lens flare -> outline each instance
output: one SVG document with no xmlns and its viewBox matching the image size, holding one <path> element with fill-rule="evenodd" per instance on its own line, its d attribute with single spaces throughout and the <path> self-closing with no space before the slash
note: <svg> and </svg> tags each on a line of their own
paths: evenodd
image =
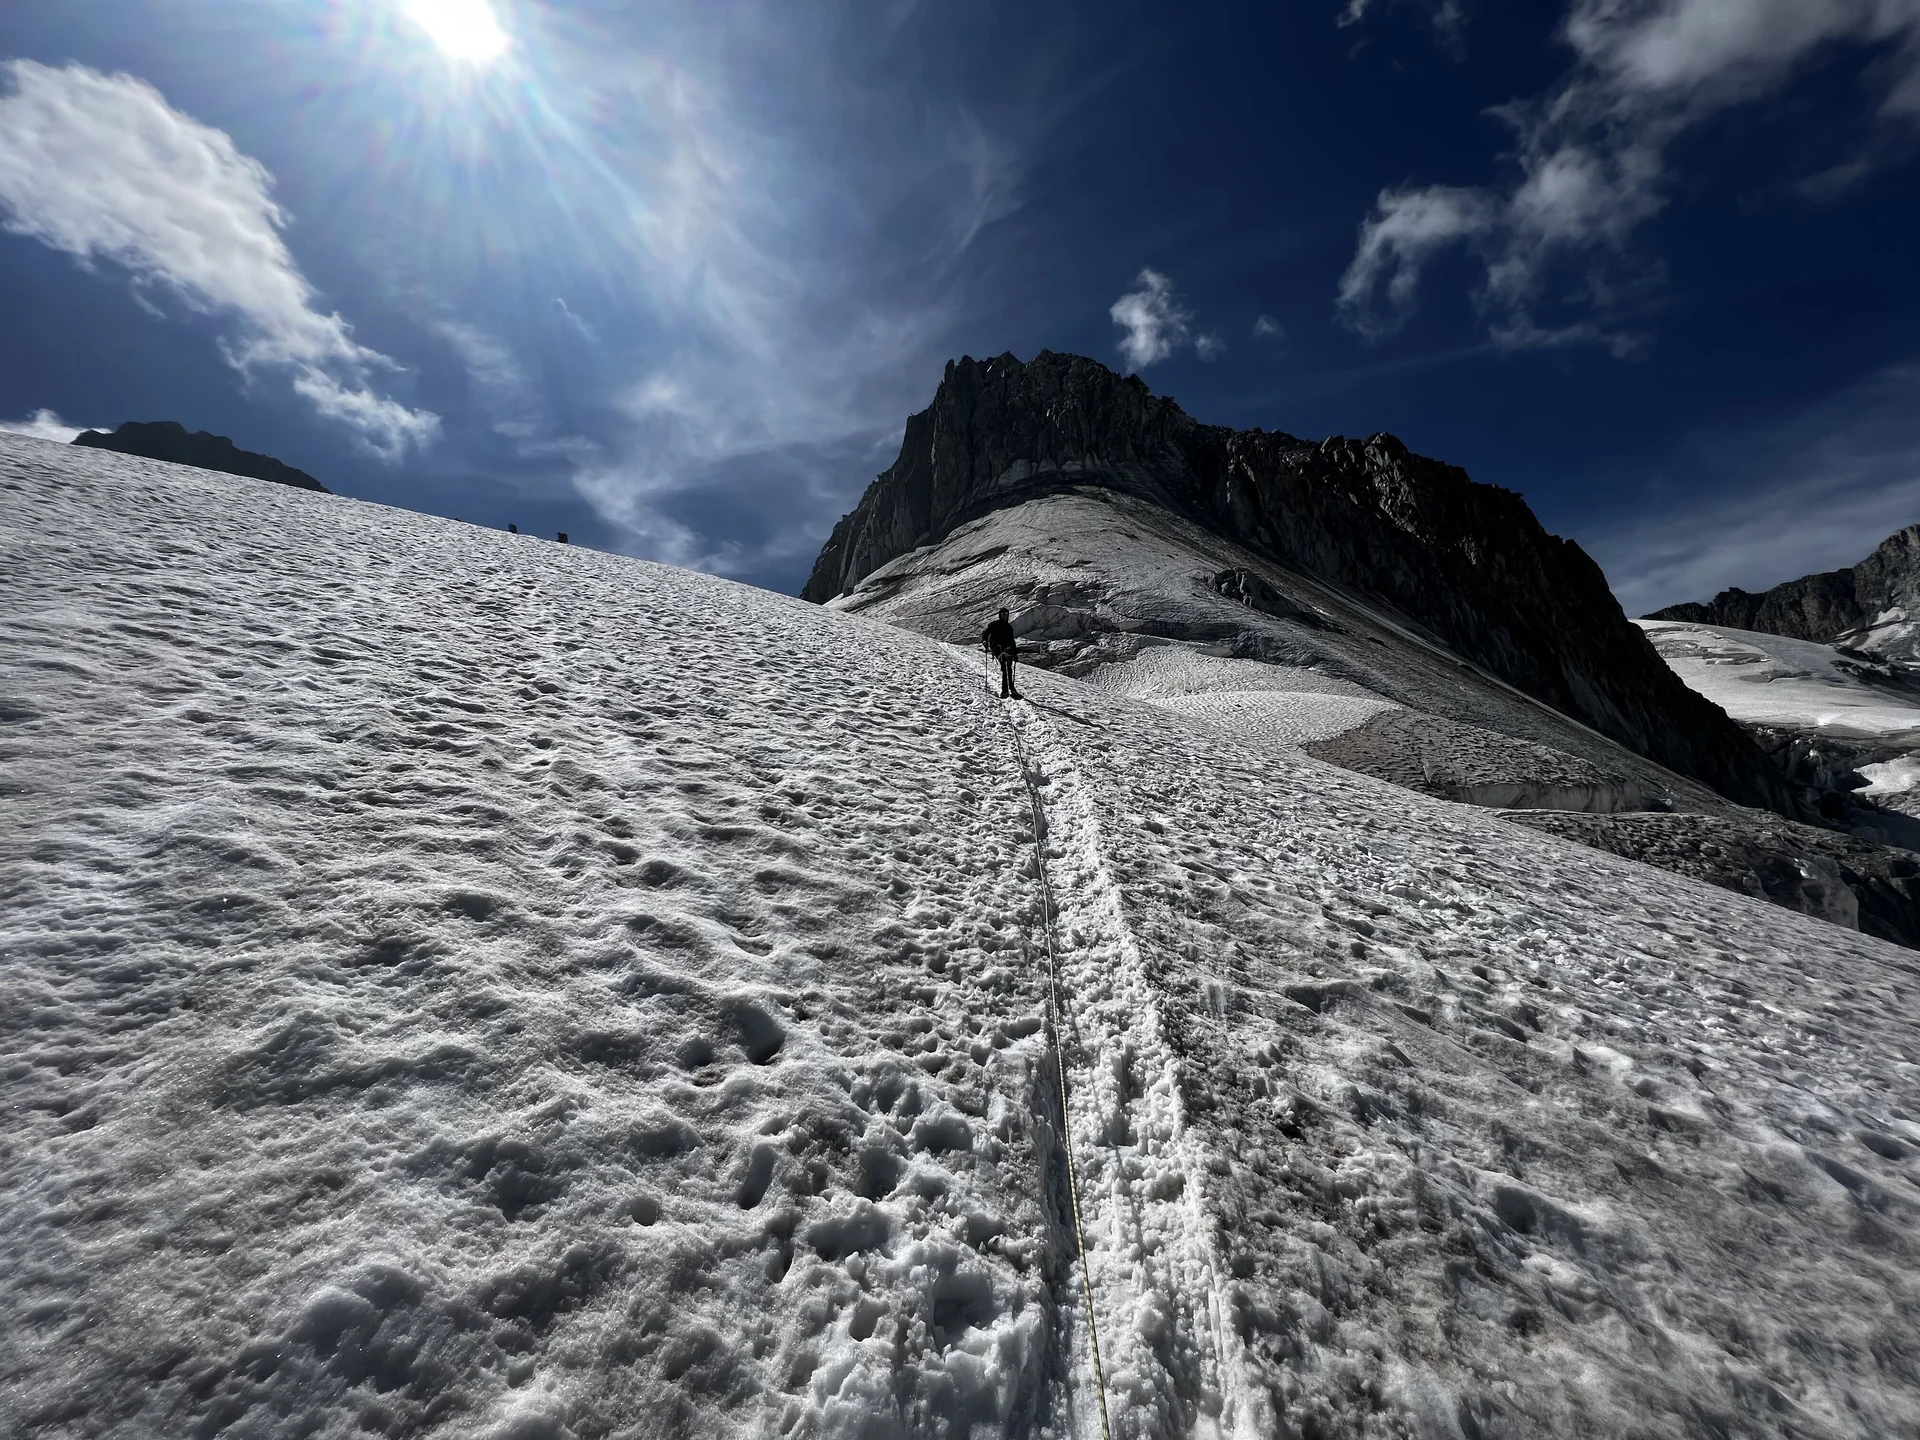
<svg viewBox="0 0 1920 1440">
<path fill-rule="evenodd" d="M 452 59 L 482 65 L 497 58 L 509 47 L 509 38 L 498 22 L 487 0 L 404 0 L 403 8 L 408 17 Z"/>
</svg>

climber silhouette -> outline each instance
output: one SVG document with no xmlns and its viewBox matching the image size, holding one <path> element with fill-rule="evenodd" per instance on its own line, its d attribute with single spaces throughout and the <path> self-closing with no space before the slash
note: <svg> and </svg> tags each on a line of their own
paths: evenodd
<svg viewBox="0 0 1920 1440">
<path fill-rule="evenodd" d="M 1013 674 L 1018 652 L 1017 642 L 1009 618 L 1009 610 L 1004 607 L 999 610 L 998 618 L 987 626 L 982 637 L 982 646 L 999 662 L 1001 669 L 1001 698 L 1023 699 L 1015 686 Z"/>
</svg>

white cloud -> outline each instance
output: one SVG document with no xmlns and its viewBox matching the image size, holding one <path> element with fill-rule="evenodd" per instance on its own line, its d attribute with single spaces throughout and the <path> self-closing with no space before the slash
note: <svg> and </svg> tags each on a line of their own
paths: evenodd
<svg viewBox="0 0 1920 1440">
<path fill-rule="evenodd" d="M 0 431 L 69 444 L 86 427 L 70 425 L 50 409 L 41 408 L 23 420 L 0 421 Z"/>
<path fill-rule="evenodd" d="M 1920 0 L 1573 0 L 1561 32 L 1577 63 L 1545 96 L 1494 112 L 1514 127 L 1518 176 L 1504 187 L 1423 186 L 1383 190 L 1361 227 L 1356 252 L 1338 287 L 1338 314 L 1352 329 L 1373 338 L 1395 329 L 1411 311 L 1426 262 L 1452 245 L 1463 244 L 1482 262 L 1485 278 L 1476 296 L 1491 337 L 1507 348 L 1599 342 L 1630 349 L 1637 337 L 1622 334 L 1616 315 L 1622 301 L 1642 288 L 1648 267 L 1630 255 L 1632 235 L 1668 203 L 1670 146 L 1682 133 L 1726 109 L 1772 95 L 1840 43 L 1882 47 L 1882 63 L 1865 70 L 1862 84 L 1878 86 L 1882 118 L 1905 126 L 1920 118 Z M 1857 179 L 1854 167 L 1842 164 L 1831 176 Z"/>
<path fill-rule="evenodd" d="M 265 369 L 287 373 L 292 389 L 321 414 L 352 427 L 367 446 L 390 459 L 438 434 L 438 419 L 376 392 L 370 376 L 400 367 L 354 340 L 344 319 L 315 309 L 316 296 L 280 237 L 288 218 L 270 196 L 272 178 L 262 165 L 240 152 L 226 134 L 173 110 L 154 88 L 127 74 L 107 76 L 78 64 L 59 69 L 16 59 L 3 67 L 14 88 L 0 99 L 0 199 L 8 229 L 91 263 L 107 261 L 128 271 L 136 287 L 162 286 L 194 310 L 232 322 L 221 349 L 228 362 L 249 377 Z"/>
<path fill-rule="evenodd" d="M 1583 528 L 1581 542 L 1600 564 L 1629 615 L 1684 601 L 1704 601 L 1730 585 L 1758 592 L 1788 579 L 1857 563 L 1894 530 L 1920 521 L 1920 365 L 1892 367 L 1798 415 L 1744 432 L 1699 434 L 1680 448 L 1666 470 L 1705 499 L 1675 498 L 1669 485 L 1656 487 L 1633 518 Z"/>
<path fill-rule="evenodd" d="M 1339 283 L 1339 308 L 1351 326 L 1370 339 L 1394 329 L 1412 309 L 1421 268 L 1433 254 L 1462 239 L 1477 239 L 1489 228 L 1495 209 L 1492 199 L 1479 191 L 1435 186 L 1422 189 L 1381 192 L 1372 215 L 1362 228 L 1358 250 Z M 1372 297 L 1384 277 L 1391 314 L 1382 318 L 1371 306 Z"/>
<path fill-rule="evenodd" d="M 1286 337 L 1285 330 L 1275 318 L 1262 313 L 1256 320 L 1252 328 L 1251 337 L 1255 340 L 1283 341 Z"/>
<path fill-rule="evenodd" d="M 445 341 L 461 361 L 480 405 L 486 410 L 489 428 L 505 437 L 522 440 L 532 437 L 538 427 L 540 405 L 534 385 L 514 355 L 500 339 L 474 324 L 442 319 L 430 327 Z"/>
<path fill-rule="evenodd" d="M 600 344 L 600 337 L 596 329 L 569 306 L 564 298 L 555 295 L 553 302 L 558 311 L 582 338 L 591 344 Z"/>
<path fill-rule="evenodd" d="M 1120 341 L 1121 356 L 1137 371 L 1170 357 L 1174 352 L 1191 344 L 1201 360 L 1212 360 L 1225 349 L 1217 335 L 1206 334 L 1195 337 L 1192 328 L 1194 316 L 1177 297 L 1172 281 L 1165 275 L 1150 268 L 1143 268 L 1135 279 L 1134 288 L 1114 302 L 1110 309 L 1111 319 L 1125 332 Z"/>
</svg>

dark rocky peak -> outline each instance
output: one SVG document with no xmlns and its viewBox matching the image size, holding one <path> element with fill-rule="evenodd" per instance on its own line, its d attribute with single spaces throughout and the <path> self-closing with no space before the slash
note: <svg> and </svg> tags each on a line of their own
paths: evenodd
<svg viewBox="0 0 1920 1440">
<path fill-rule="evenodd" d="M 1823 642 L 1858 626 L 1862 617 L 1854 585 L 1854 572 L 1851 568 L 1807 576 L 1758 594 L 1731 586 L 1706 603 L 1686 602 L 1648 613 L 1647 620 L 1676 621 L 1753 631 Z"/>
<path fill-rule="evenodd" d="M 909 419 L 899 457 L 833 530 L 802 595 L 820 604 L 848 592 L 873 571 L 987 513 L 1064 491 L 1121 490 L 1156 503 L 1235 543 L 1397 612 L 1421 643 L 1434 642 L 1631 749 L 1741 802 L 1794 811 L 1782 778 L 1739 726 L 1683 685 L 1621 611 L 1598 567 L 1572 542 L 1547 534 L 1518 493 L 1474 482 L 1459 468 L 1416 455 L 1390 434 L 1310 442 L 1284 433 L 1202 425 L 1142 383 L 1086 358 L 1043 352 L 1025 365 L 1010 355 L 950 363 L 930 407 Z"/>
<path fill-rule="evenodd" d="M 1684 602 L 1648 614 L 1645 619 L 1684 622 L 1748 630 L 1823 643 L 1836 643 L 1859 638 L 1883 612 L 1898 608 L 1920 618 L 1920 525 L 1911 525 L 1888 537 L 1864 560 L 1852 567 L 1807 575 L 1757 593 L 1731 586 L 1706 603 Z M 1902 634 L 1891 642 L 1868 647 L 1900 658 L 1914 658 L 1920 651 L 1912 636 Z"/>
<path fill-rule="evenodd" d="M 330 493 L 317 479 L 270 456 L 240 449 L 228 438 L 203 431 L 189 432 L 176 421 L 124 422 L 110 434 L 92 430 L 84 431 L 73 440 L 74 444 L 258 479 L 322 493 Z"/>
<path fill-rule="evenodd" d="M 1170 399 L 1154 396 L 1137 376 L 1123 376 L 1088 358 L 1043 351 L 1028 363 L 1009 355 L 949 362 L 930 408 L 909 417 L 898 459 L 868 489 L 857 507 L 835 527 L 801 594 L 818 604 L 845 592 L 882 564 L 921 545 L 935 543 L 958 526 L 988 511 L 1063 487 L 1091 483 L 1134 491 L 1168 506 L 1187 509 L 1185 476 L 1203 430 Z"/>
</svg>

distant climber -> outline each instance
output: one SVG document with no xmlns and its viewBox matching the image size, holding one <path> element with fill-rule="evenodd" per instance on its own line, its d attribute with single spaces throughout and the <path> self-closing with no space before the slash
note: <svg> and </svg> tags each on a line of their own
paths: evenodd
<svg viewBox="0 0 1920 1440">
<path fill-rule="evenodd" d="M 989 624 L 982 636 L 982 646 L 999 662 L 1001 670 L 1001 698 L 1022 699 L 1012 677 L 1018 653 L 1017 641 L 1010 622 L 1010 611 L 1004 607 L 999 610 L 997 619 Z"/>
</svg>

